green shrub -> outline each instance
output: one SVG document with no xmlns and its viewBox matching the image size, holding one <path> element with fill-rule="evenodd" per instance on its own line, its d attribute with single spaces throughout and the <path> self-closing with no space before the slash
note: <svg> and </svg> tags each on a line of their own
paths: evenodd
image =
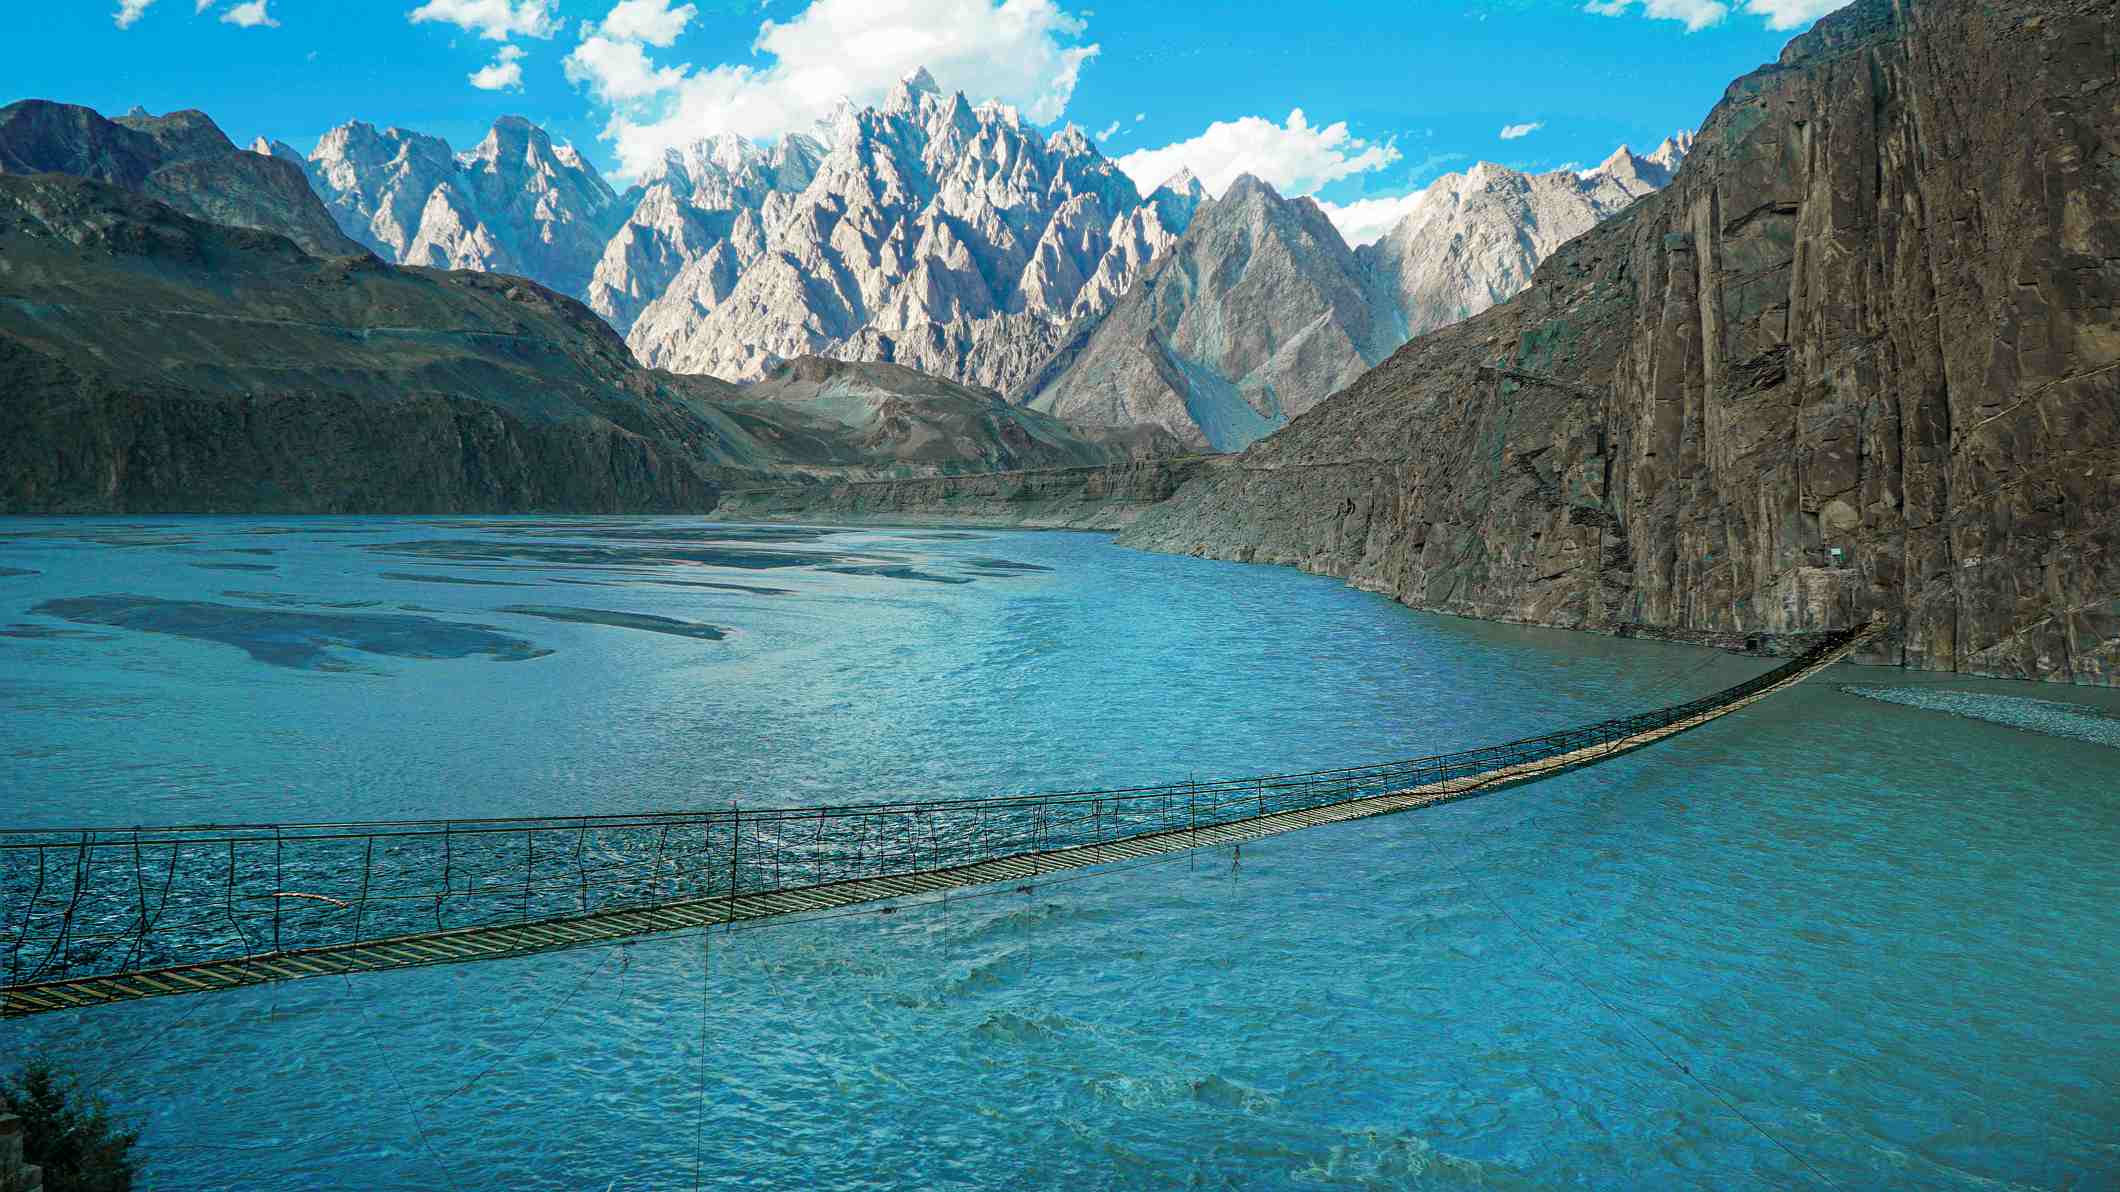
<svg viewBox="0 0 2120 1192">
<path fill-rule="evenodd" d="M 43 1169 L 44 1192 L 131 1192 L 138 1163 L 132 1152 L 139 1134 L 116 1121 L 103 1100 L 62 1076 L 49 1061 L 33 1058 L 12 1076 L 0 1078 L 0 1109 L 22 1118 L 27 1162 Z"/>
</svg>

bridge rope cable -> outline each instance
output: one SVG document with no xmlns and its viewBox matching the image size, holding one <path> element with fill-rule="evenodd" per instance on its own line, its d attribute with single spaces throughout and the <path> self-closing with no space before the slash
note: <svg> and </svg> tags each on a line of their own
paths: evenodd
<svg viewBox="0 0 2120 1192">
<path fill-rule="evenodd" d="M 569 1004 L 602 972 L 618 949 L 631 944 L 631 939 L 612 940 L 601 959 L 564 995 L 551 1004 L 527 1032 L 520 1033 L 514 1046 L 495 1058 L 477 1073 L 456 1088 L 431 1099 L 420 1107 L 424 1113 L 471 1090 L 505 1063 L 519 1055 L 530 1042 L 543 1036 L 554 1017 Z"/>
<path fill-rule="evenodd" d="M 1507 920 L 1516 930 L 1541 950 L 1567 980 L 1602 1004 L 1610 1015 L 1653 1049 L 1669 1064 L 1702 1090 L 1712 1096 L 1741 1121 L 1804 1168 L 1817 1182 L 1829 1188 L 1838 1188 L 1838 1184 L 1823 1173 L 1808 1159 L 1766 1129 L 1714 1086 L 1706 1081 L 1646 1032 L 1598 989 L 1578 975 L 1544 939 L 1524 925 L 1516 916 L 1469 877 L 1455 859 L 1446 854 L 1445 858 L 1462 881 L 1476 892 Z"/>
<path fill-rule="evenodd" d="M 707 1026 L 711 968 L 711 927 L 701 930 L 701 984 L 699 1001 L 697 1067 L 697 1090 L 695 1106 L 695 1144 L 694 1173 L 695 1192 L 703 1188 L 703 1166 L 707 1071 Z"/>
<path fill-rule="evenodd" d="M 1523 923 L 1508 907 L 1467 874 L 1455 856 L 1442 851 L 1443 858 L 1460 880 L 1546 956 L 1562 978 L 1599 1003 L 1611 1017 L 1657 1052 L 1662 1059 L 1719 1102 L 1742 1122 L 1801 1166 L 1817 1182 L 1829 1188 L 1839 1188 L 1838 1184 L 1806 1158 L 1764 1127 L 1641 1028 L 1636 1021 L 1593 984 L 1576 972 L 1544 938 Z M 1610 787 L 1610 778 L 1598 777 L 1599 781 Z M 1762 1177 L 1758 1177 L 1768 1187 L 1776 1186 Z"/>
<path fill-rule="evenodd" d="M 1159 855 L 1088 869 L 1048 874 L 1016 886 L 998 884 L 990 888 L 968 892 L 943 892 L 934 897 L 910 897 L 882 905 L 869 904 L 783 918 L 728 923 L 720 926 L 724 933 L 779 927 L 799 923 L 822 923 L 865 916 L 887 917 L 905 910 L 919 910 L 941 905 L 946 915 L 951 904 L 992 898 L 1034 894 L 1037 889 L 1063 886 L 1082 881 L 1096 880 L 1176 863 L 1181 859 L 1194 862 L 1201 851 L 1222 846 L 1204 845 L 1181 852 Z M 567 993 L 550 1006 L 533 1027 L 518 1039 L 515 1047 L 454 1090 L 421 1105 L 421 1111 L 428 1111 L 477 1085 L 513 1055 L 548 1033 L 550 1023 L 608 964 L 612 953 L 629 954 L 635 939 L 623 938 L 583 945 L 607 953 Z M 283 1142 L 267 1142 L 254 1145 L 191 1143 L 172 1143 L 161 1149 L 182 1150 L 223 1150 L 249 1152 L 273 1149 L 287 1145 Z M 696 928 L 702 938 L 702 1041 L 705 1036 L 705 1008 L 708 1001 L 706 955 L 713 926 Z M 1737 1116 L 1808 1168 L 1808 1163 L 1744 1115 L 1711 1088 L 1706 1089 Z M 177 1020 L 148 1040 L 134 1057 L 160 1042 L 162 1036 L 185 1020 L 209 999 L 200 998 Z M 703 1151 L 697 1131 L 704 1128 L 696 1125 L 695 1152 L 695 1186 L 699 1184 Z M 704 1091 L 704 1046 L 702 1042 L 700 1076 L 699 1107 L 695 1112 L 703 1116 Z M 1461 881 L 1473 887 L 1484 899 L 1489 897 L 1450 859 Z M 1545 944 L 1504 911 L 1514 927 L 1543 948 Z M 1699 1079 L 1684 1065 L 1665 1053 L 1665 1058 L 1698 1083 Z M 298 1141 L 305 1143 L 334 1135 L 337 1131 L 321 1131 Z M 129 1059 L 110 1066 L 104 1077 L 130 1065 Z M 1624 1016 L 1606 1002 L 1606 1009 L 1624 1022 Z M 1603 1002 L 1595 989 L 1584 985 L 1586 990 Z M 1837 1186 L 1820 1174 L 1819 1178 L 1829 1186 Z"/>
<path fill-rule="evenodd" d="M 1424 789 L 1448 799 L 1600 760 L 1721 714 L 1806 676 L 1855 644 L 1856 631 L 1832 634 L 1804 656 L 1720 692 L 1657 710 L 1483 748 L 1334 770 L 1036 796 L 645 815 L 399 823 L 360 833 L 337 824 L 260 827 L 0 832 L 0 946 L 11 946 L 9 990 L 0 1012 L 18 1013 L 358 968 L 391 967 L 584 944 L 596 933 L 554 926 L 611 915 L 647 915 L 631 934 L 675 925 L 659 908 L 706 906 L 723 897 L 736 918 L 739 900 L 769 900 L 764 914 L 788 914 L 820 901 L 798 891 L 871 882 L 865 901 L 901 892 L 907 878 L 1026 858 L 1069 852 L 1058 865 L 1103 864 L 1093 849 L 1154 838 L 1157 851 L 1188 849 L 1209 828 L 1215 844 L 1246 823 Z M 1678 686 L 1722 659 L 1714 654 L 1659 685 Z M 515 933 L 502 943 L 459 944 L 465 932 Z M 339 955 L 380 948 L 373 960 Z"/>
<path fill-rule="evenodd" d="M 446 1187 L 454 1189 L 460 1185 L 452 1169 L 442 1158 L 427 1131 L 423 1111 L 410 1095 L 403 1082 L 390 1049 L 381 1045 L 376 1025 L 368 1007 L 354 987 L 351 974 L 341 973 L 345 990 L 364 1023 L 371 1048 L 382 1057 L 382 1066 L 396 1088 L 408 1118 L 429 1158 L 442 1173 Z"/>
</svg>

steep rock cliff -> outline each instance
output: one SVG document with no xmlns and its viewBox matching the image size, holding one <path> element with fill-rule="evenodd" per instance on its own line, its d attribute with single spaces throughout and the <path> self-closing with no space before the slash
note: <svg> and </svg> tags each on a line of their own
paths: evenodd
<svg viewBox="0 0 2120 1192">
<path fill-rule="evenodd" d="M 2113 0 L 1861 0 L 1791 42 L 1778 62 L 1735 82 L 1706 122 L 1675 183 L 1559 250 L 1515 301 L 1410 343 L 1347 389 L 1140 521 L 1124 540 L 1153 548 L 1302 565 L 1444 612 L 1569 627 L 1748 640 L 1839 626 L 1882 609 L 1895 627 L 1870 660 L 2005 676 L 2105 684 L 2120 681 L 2120 26 Z"/>
</svg>

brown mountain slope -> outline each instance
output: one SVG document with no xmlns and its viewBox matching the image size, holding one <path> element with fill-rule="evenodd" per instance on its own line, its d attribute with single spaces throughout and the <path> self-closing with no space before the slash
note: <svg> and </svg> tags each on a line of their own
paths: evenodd
<svg viewBox="0 0 2120 1192">
<path fill-rule="evenodd" d="M 1153 548 L 1295 564 L 1388 592 L 1419 608 L 1549 625 L 1741 639 L 1838 626 L 1882 609 L 1895 627 L 1872 661 L 2089 684 L 2120 682 L 2120 83 L 2120 14 L 2109 0 L 1861 0 L 1792 42 L 1779 61 L 1732 84 L 1673 186 L 1564 247 L 1512 303 L 1413 342 L 1355 383 L 1139 522 L 1126 540 Z"/>
<path fill-rule="evenodd" d="M 26 99 L 0 107 L 0 174 L 62 173 L 105 182 L 163 201 L 180 211 L 207 221 L 279 233 L 316 255 L 365 255 L 366 251 L 342 233 L 297 166 L 272 157 L 238 150 L 204 113 L 186 110 L 157 117 L 136 114 L 111 121 L 87 107 Z"/>
<path fill-rule="evenodd" d="M 369 256 L 315 259 L 278 235 L 199 222 L 151 200 L 87 180 L 51 174 L 0 177 L 0 511 L 391 511 L 549 509 L 705 509 L 715 497 L 698 461 L 742 455 L 730 434 L 634 365 L 621 340 L 582 305 L 508 276 L 389 268 Z"/>
</svg>

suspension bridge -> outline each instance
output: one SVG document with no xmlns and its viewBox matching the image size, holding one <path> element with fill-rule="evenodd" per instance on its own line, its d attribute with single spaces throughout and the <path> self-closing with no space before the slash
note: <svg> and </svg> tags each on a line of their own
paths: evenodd
<svg viewBox="0 0 2120 1192">
<path fill-rule="evenodd" d="M 1251 840 L 1446 802 L 1580 768 L 1695 728 L 1793 686 L 1851 653 L 1884 627 L 1878 622 L 1820 635 L 1803 655 L 1745 682 L 1685 703 L 1480 749 L 1330 771 L 989 799 L 546 818 L 0 831 L 0 948 L 6 949 L 0 1018 L 312 977 L 509 957 L 747 920 L 806 915 L 971 887 L 1036 882 L 1042 875 Z"/>
</svg>

